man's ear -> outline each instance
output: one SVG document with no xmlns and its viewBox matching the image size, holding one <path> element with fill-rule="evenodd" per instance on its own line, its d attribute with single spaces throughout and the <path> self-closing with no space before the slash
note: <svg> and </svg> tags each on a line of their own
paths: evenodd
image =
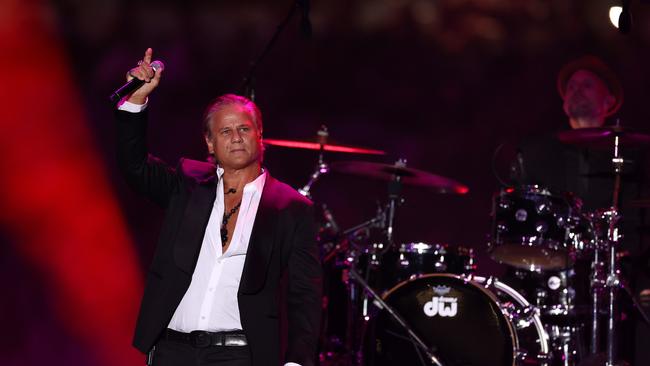
<svg viewBox="0 0 650 366">
<path fill-rule="evenodd" d="M 210 138 L 206 135 L 204 136 L 205 140 L 208 150 L 209 154 L 214 154 L 214 147 L 213 143 Z"/>
</svg>

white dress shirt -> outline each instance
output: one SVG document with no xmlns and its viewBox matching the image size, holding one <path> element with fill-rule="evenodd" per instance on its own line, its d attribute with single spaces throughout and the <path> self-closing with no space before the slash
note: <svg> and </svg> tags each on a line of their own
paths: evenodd
<svg viewBox="0 0 650 366">
<path fill-rule="evenodd" d="M 241 205 L 237 213 L 237 219 L 233 233 L 229 233 L 231 241 L 227 251 L 223 252 L 220 231 L 224 210 L 223 168 L 217 167 L 217 173 L 219 178 L 216 190 L 216 197 L 204 236 L 197 262 L 190 285 L 172 317 L 168 327 L 177 331 L 188 333 L 194 330 L 219 331 L 242 330 L 238 305 L 237 294 L 252 230 L 260 202 L 267 174 L 263 172 L 259 177 L 244 186 Z M 123 100 L 118 104 L 118 109 L 134 113 L 142 112 L 148 104 L 139 105 Z M 301 366 L 296 363 L 290 362 L 284 366 Z"/>
<path fill-rule="evenodd" d="M 218 167 L 217 172 L 219 178 L 215 200 L 205 233 L 191 283 L 175 312 L 169 324 L 169 328 L 188 333 L 194 330 L 219 331 L 242 330 L 237 295 L 250 237 L 266 179 L 266 172 L 253 181 L 245 185 L 234 231 L 228 234 L 231 238 L 230 244 L 226 252 L 222 252 L 222 244 L 220 232 L 221 222 L 224 215 L 224 189 L 222 177 L 223 169 Z"/>
</svg>

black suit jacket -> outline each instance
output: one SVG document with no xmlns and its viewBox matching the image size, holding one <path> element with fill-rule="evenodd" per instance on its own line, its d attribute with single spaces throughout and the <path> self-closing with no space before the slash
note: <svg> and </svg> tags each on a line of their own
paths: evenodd
<svg viewBox="0 0 650 366">
<path fill-rule="evenodd" d="M 320 320 L 321 270 L 315 238 L 315 229 L 311 203 L 286 184 L 267 176 L 249 244 L 238 293 L 238 301 L 242 327 L 248 339 L 254 366 L 271 365 L 291 361 L 306 366 L 313 365 Z M 168 324 L 190 283 L 211 211 L 216 197 L 217 178 L 215 166 L 211 164 L 182 158 L 175 170 L 146 152 L 145 136 L 147 113 L 131 113 L 117 110 L 118 163 L 129 185 L 166 209 L 166 215 L 147 278 L 134 338 L 134 346 L 143 352 L 149 351 Z M 287 326 L 280 327 L 279 313 L 287 314 Z M 281 340 L 287 336 L 286 352 L 281 351 Z M 281 334 L 280 328 L 286 328 L 288 334 Z"/>
</svg>

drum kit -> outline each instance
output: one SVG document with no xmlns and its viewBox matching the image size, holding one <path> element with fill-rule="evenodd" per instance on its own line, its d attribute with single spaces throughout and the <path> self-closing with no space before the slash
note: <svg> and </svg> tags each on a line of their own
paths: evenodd
<svg viewBox="0 0 650 366">
<path fill-rule="evenodd" d="M 505 265 L 512 275 L 510 280 L 478 276 L 474 249 L 440 243 L 420 242 L 399 243 L 394 240 L 396 211 L 403 205 L 402 191 L 404 187 L 420 186 L 441 194 L 464 195 L 469 189 L 455 180 L 407 166 L 404 160 L 389 164 L 361 161 L 325 162 L 325 152 L 382 155 L 384 151 L 330 142 L 327 128 L 322 126 L 314 140 L 264 140 L 269 145 L 319 151 L 318 162 L 306 185 L 298 191 L 309 198 L 312 188 L 323 175 L 332 173 L 361 176 L 387 183 L 387 199 L 378 208 L 375 216 L 348 229 L 340 229 L 326 205 L 322 204 L 322 223 L 319 235 L 327 284 L 324 294 L 320 365 L 548 365 L 616 365 L 615 343 L 619 290 L 623 289 L 635 300 L 620 275 L 618 255 L 621 240 L 619 198 L 622 168 L 627 161 L 621 156 L 621 146 L 650 146 L 650 135 L 615 126 L 566 131 L 556 136 L 561 142 L 585 147 L 610 149 L 613 175 L 612 205 L 593 212 L 585 212 L 580 198 L 569 192 L 558 192 L 536 185 L 505 187 L 494 195 L 491 216 L 492 224 L 486 249 L 492 259 Z M 650 324 L 642 309 L 635 303 L 643 319 Z M 369 234 L 373 230 L 380 233 L 378 239 Z"/>
</svg>

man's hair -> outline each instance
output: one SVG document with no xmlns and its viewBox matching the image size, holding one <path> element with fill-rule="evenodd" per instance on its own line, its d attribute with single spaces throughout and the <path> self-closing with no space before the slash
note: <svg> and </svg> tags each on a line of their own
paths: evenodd
<svg viewBox="0 0 650 366">
<path fill-rule="evenodd" d="M 261 133 L 263 129 L 262 115 L 257 105 L 251 100 L 245 97 L 233 94 L 226 94 L 218 97 L 209 104 L 204 113 L 203 118 L 203 122 L 204 134 L 209 137 L 211 136 L 210 122 L 212 115 L 220 110 L 224 107 L 230 105 L 239 105 L 245 108 L 250 113 L 257 128 Z"/>
</svg>

